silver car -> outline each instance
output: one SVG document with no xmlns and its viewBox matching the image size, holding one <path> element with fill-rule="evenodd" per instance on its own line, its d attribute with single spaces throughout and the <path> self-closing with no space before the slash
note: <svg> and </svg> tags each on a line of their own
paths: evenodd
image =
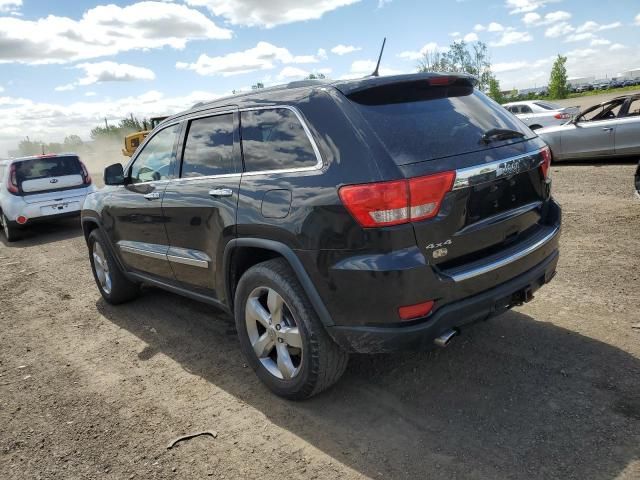
<svg viewBox="0 0 640 480">
<path fill-rule="evenodd" d="M 618 97 L 590 108 L 581 113 L 565 125 L 540 129 L 535 132 L 550 146 L 554 160 L 580 159 L 587 158 L 640 155 L 640 94 Z"/>
<path fill-rule="evenodd" d="M 37 222 L 79 215 L 87 195 L 96 190 L 86 167 L 75 154 L 55 154 L 29 157 L 0 161 L 0 224 L 7 241 L 13 241 L 20 238 L 20 229 Z"/>
</svg>

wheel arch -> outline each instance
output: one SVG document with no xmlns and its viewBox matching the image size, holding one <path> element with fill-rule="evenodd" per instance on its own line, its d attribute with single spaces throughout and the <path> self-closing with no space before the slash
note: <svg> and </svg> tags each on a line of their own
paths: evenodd
<svg viewBox="0 0 640 480">
<path fill-rule="evenodd" d="M 324 326 L 332 326 L 334 323 L 318 292 L 301 262 L 293 250 L 285 244 L 272 240 L 253 238 L 231 240 L 225 247 L 223 261 L 223 270 L 225 278 L 225 291 L 229 307 L 233 311 L 235 290 L 242 273 L 257 264 L 271 259 L 280 257 L 285 259 L 295 274 Z"/>
</svg>

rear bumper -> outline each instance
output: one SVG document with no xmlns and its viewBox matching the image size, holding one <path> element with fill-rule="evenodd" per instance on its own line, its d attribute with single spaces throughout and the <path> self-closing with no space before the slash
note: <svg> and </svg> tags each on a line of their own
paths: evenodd
<svg viewBox="0 0 640 480">
<path fill-rule="evenodd" d="M 513 306 L 522 303 L 523 299 L 551 280 L 555 274 L 559 255 L 558 249 L 537 265 L 524 273 L 502 284 L 467 298 L 443 306 L 425 320 L 416 324 L 401 326 L 334 326 L 327 328 L 330 335 L 341 347 L 350 352 L 363 353 L 383 353 L 387 352 L 424 350 L 432 346 L 434 339 L 450 329 L 456 328 L 501 314 Z"/>
<path fill-rule="evenodd" d="M 93 188 L 83 189 L 83 193 L 71 195 L 67 192 L 61 192 L 54 197 L 50 198 L 43 198 L 36 201 L 27 202 L 20 196 L 5 198 L 2 207 L 3 212 L 10 222 L 14 223 L 19 216 L 23 216 L 28 219 L 26 225 L 39 221 L 44 221 L 71 216 L 76 216 L 80 214 L 85 200 L 88 194 L 92 192 Z"/>
</svg>

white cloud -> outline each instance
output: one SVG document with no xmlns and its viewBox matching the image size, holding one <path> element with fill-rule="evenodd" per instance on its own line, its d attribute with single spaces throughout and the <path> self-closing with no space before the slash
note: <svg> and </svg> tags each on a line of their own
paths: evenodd
<svg viewBox="0 0 640 480">
<path fill-rule="evenodd" d="M 75 82 L 54 88 L 57 91 L 69 91 L 74 89 L 78 86 L 84 86 L 106 82 L 124 82 L 140 80 L 155 80 L 155 74 L 151 69 L 125 64 L 121 64 L 110 61 L 77 64 L 74 68 L 85 70 L 85 75 Z"/>
<path fill-rule="evenodd" d="M 70 83 L 62 85 L 55 87 L 55 89 L 53 90 L 61 92 L 74 90 L 76 86 L 74 83 Z"/>
<path fill-rule="evenodd" d="M 143 94 L 116 99 L 108 99 L 97 101 L 89 99 L 74 102 L 66 105 L 46 102 L 36 102 L 27 98 L 0 97 L 0 117 L 4 119 L 0 127 L 0 156 L 4 155 L 7 151 L 16 147 L 20 139 L 27 135 L 34 139 L 46 141 L 62 141 L 66 135 L 76 134 L 88 140 L 89 131 L 96 126 L 104 123 L 105 116 L 110 123 L 115 123 L 131 113 L 138 117 L 146 117 L 178 113 L 201 101 L 208 101 L 222 96 L 213 92 L 195 91 L 182 96 L 168 97 L 160 92 L 152 90 Z"/>
<path fill-rule="evenodd" d="M 275 68 L 277 64 L 295 64 L 318 63 L 318 58 L 313 55 L 294 56 L 285 48 L 276 46 L 267 42 L 258 42 L 257 46 L 244 51 L 230 53 L 222 56 L 212 57 L 202 53 L 195 63 L 178 62 L 175 68 L 188 70 L 192 70 L 201 75 L 217 75 L 228 76 Z"/>
<path fill-rule="evenodd" d="M 639 26 L 640 26 L 640 12 L 637 16 L 636 14 L 635 20 L 635 24 Z"/>
<path fill-rule="evenodd" d="M 522 18 L 523 22 L 528 25 L 532 25 L 538 23 L 541 19 L 542 18 L 540 14 L 534 12 L 530 12 L 525 14 Z"/>
<path fill-rule="evenodd" d="M 568 35 L 576 29 L 566 22 L 560 22 L 546 29 L 545 36 L 551 38 L 556 38 L 562 36 Z"/>
<path fill-rule="evenodd" d="M 492 65 L 492 71 L 495 73 L 502 73 L 511 71 L 520 70 L 526 67 L 529 63 L 522 61 L 517 61 L 513 62 L 506 62 L 496 63 Z"/>
<path fill-rule="evenodd" d="M 617 51 L 626 49 L 627 47 L 624 45 L 619 43 L 615 43 L 609 47 L 609 50 L 613 51 Z"/>
<path fill-rule="evenodd" d="M 331 49 L 331 52 L 340 56 L 361 50 L 361 47 L 356 47 L 351 45 L 347 45 L 339 44 Z"/>
<path fill-rule="evenodd" d="M 319 48 L 317 52 L 317 57 L 320 59 L 327 59 L 327 53 L 325 49 L 323 48 Z"/>
<path fill-rule="evenodd" d="M 466 42 L 474 42 L 479 40 L 479 39 L 478 35 L 474 32 L 470 32 L 463 37 L 463 40 Z"/>
<path fill-rule="evenodd" d="M 4 92 L 5 88 L 4 90 L 4 87 L 0 85 L 0 93 Z"/>
<path fill-rule="evenodd" d="M 499 32 L 504 31 L 504 27 L 499 23 L 495 22 L 492 22 L 488 25 L 487 30 L 490 32 Z"/>
<path fill-rule="evenodd" d="M 510 10 L 509 13 L 514 14 L 532 12 L 544 6 L 549 3 L 552 3 L 559 0 L 506 0 L 505 6 Z"/>
<path fill-rule="evenodd" d="M 457 31 L 449 33 L 449 36 L 454 37 L 460 37 L 461 35 L 461 33 Z"/>
<path fill-rule="evenodd" d="M 92 97 L 97 95 L 97 93 L 93 91 L 89 91 L 84 94 L 85 97 Z"/>
<path fill-rule="evenodd" d="M 593 33 L 585 32 L 583 33 L 574 33 L 567 36 L 565 40 L 567 42 L 576 42 L 595 39 L 595 35 Z"/>
<path fill-rule="evenodd" d="M 308 76 L 310 72 L 297 67 L 288 66 L 283 68 L 277 78 L 280 80 L 295 78 L 303 78 Z"/>
<path fill-rule="evenodd" d="M 127 51 L 160 48 L 166 46 L 178 49 L 184 48 L 188 41 L 195 39 L 229 39 L 232 31 L 219 27 L 202 13 L 183 5 L 154 1 L 143 1 L 124 7 L 113 5 L 99 6 L 86 11 L 79 20 L 51 15 L 37 20 L 25 20 L 18 18 L 0 17 L 0 63 L 13 62 L 33 64 L 60 63 L 111 55 Z"/>
<path fill-rule="evenodd" d="M 437 52 L 441 53 L 446 51 L 449 49 L 446 47 L 440 47 L 437 43 L 433 42 L 429 42 L 423 46 L 420 50 L 416 51 L 404 51 L 399 54 L 398 53 L 398 57 L 409 60 L 418 60 L 423 57 L 426 53 L 433 52 Z"/>
<path fill-rule="evenodd" d="M 590 46 L 604 46 L 609 45 L 612 43 L 610 41 L 602 38 L 595 38 L 590 42 Z"/>
<path fill-rule="evenodd" d="M 489 46 L 496 47 L 502 47 L 514 44 L 532 41 L 533 37 L 527 32 L 520 32 L 514 29 L 508 29 L 502 33 L 500 37 L 497 41 L 490 42 Z"/>
<path fill-rule="evenodd" d="M 361 0 L 274 0 L 270 1 L 258 0 L 185 0 L 188 5 L 200 7 L 205 7 L 216 16 L 222 16 L 233 25 L 256 26 L 271 28 L 277 25 L 301 21 L 319 19 L 326 13 L 341 7 L 356 3 Z"/>
<path fill-rule="evenodd" d="M 22 0 L 0 0 L 0 13 L 9 13 L 16 12 L 22 5 Z"/>
<path fill-rule="evenodd" d="M 605 30 L 614 29 L 622 26 L 622 22 L 615 22 L 608 24 L 599 24 L 594 21 L 587 21 L 576 29 L 576 33 L 592 32 L 596 32 Z"/>
<path fill-rule="evenodd" d="M 479 32 L 483 31 L 487 28 L 481 24 L 476 24 L 474 27 L 474 31 Z"/>
</svg>

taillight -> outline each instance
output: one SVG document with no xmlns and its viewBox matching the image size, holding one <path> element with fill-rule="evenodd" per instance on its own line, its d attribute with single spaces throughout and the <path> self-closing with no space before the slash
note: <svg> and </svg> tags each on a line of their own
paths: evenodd
<svg viewBox="0 0 640 480">
<path fill-rule="evenodd" d="M 82 161 L 79 161 L 81 167 L 84 184 L 89 185 L 93 182 L 90 175 L 85 165 Z"/>
<path fill-rule="evenodd" d="M 339 194 L 343 203 L 359 224 L 365 227 L 375 227 L 395 225 L 431 218 L 438 214 L 442 201 L 446 193 L 450 191 L 455 177 L 455 172 L 450 171 L 432 175 L 405 180 L 346 186 L 340 189 Z"/>
<path fill-rule="evenodd" d="M 547 145 L 540 151 L 543 161 L 540 166 L 540 168 L 544 178 L 547 179 L 550 166 L 552 158 L 552 154 L 550 149 Z"/>
<path fill-rule="evenodd" d="M 434 305 L 434 301 L 430 300 L 425 302 L 413 305 L 398 307 L 398 313 L 399 317 L 403 320 L 409 320 L 417 318 L 423 317 L 430 313 Z"/>
<path fill-rule="evenodd" d="M 7 188 L 10 193 L 15 194 L 19 193 L 18 183 L 17 182 L 16 165 L 12 164 L 10 167 L 9 173 L 7 181 Z"/>
<path fill-rule="evenodd" d="M 570 118 L 571 116 L 570 114 L 566 113 L 558 113 L 554 115 L 554 118 L 559 119 L 565 119 L 565 120 Z"/>
</svg>

